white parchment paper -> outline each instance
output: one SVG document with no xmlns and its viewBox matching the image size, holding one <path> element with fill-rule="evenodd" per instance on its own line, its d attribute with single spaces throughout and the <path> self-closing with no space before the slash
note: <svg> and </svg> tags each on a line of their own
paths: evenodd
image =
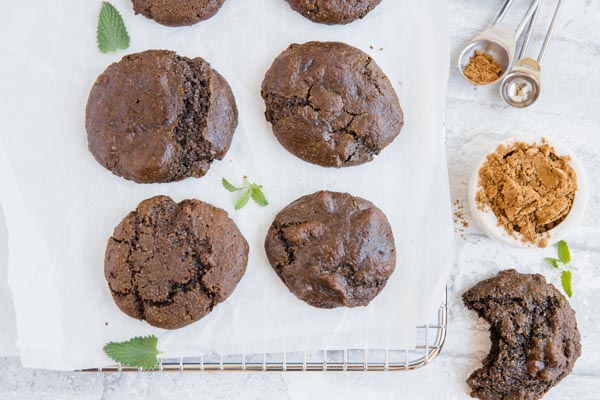
<svg viewBox="0 0 600 400">
<path fill-rule="evenodd" d="M 101 351 L 105 342 L 151 333 L 160 336 L 160 346 L 167 356 L 197 355 L 212 350 L 223 353 L 353 348 L 404 348 L 414 345 L 415 325 L 430 319 L 439 303 L 452 257 L 453 238 L 443 132 L 443 117 L 448 65 L 447 21 L 444 0 L 386 0 L 363 20 L 346 26 L 319 26 L 292 12 L 284 0 L 228 0 L 217 16 L 190 28 L 167 28 L 132 13 L 130 0 L 112 1 L 121 10 L 132 37 L 131 53 L 152 48 L 171 49 L 189 57 L 202 56 L 224 75 L 233 88 L 240 111 L 240 123 L 231 148 L 224 161 L 214 163 L 207 177 L 170 184 L 141 185 L 118 178 L 101 167 L 88 152 L 84 124 L 84 112 L 88 92 L 99 73 L 125 53 L 101 55 L 95 47 L 95 24 L 101 1 L 81 0 L 41 1 L 6 3 L 0 16 L 1 76 L 0 201 L 5 212 L 9 236 L 9 279 L 17 312 L 18 344 L 24 366 L 67 370 L 111 364 Z M 102 274 L 105 245 L 115 225 L 142 200 L 160 193 L 176 199 L 197 198 L 228 210 L 249 242 L 251 250 L 248 271 L 233 295 L 200 322 L 170 333 L 125 316 L 115 307 Z M 310 165 L 289 154 L 277 143 L 265 118 L 259 85 L 273 59 L 291 43 L 311 40 L 334 40 L 346 42 L 370 53 L 390 78 L 399 95 L 407 121 L 400 137 L 371 164 L 338 170 Z M 310 307 L 290 294 L 269 266 L 263 248 L 264 236 L 276 213 L 295 198 L 323 189 L 345 191 L 372 201 L 388 215 L 397 241 L 398 265 L 385 290 L 367 308 L 323 310 Z M 220 187 L 221 177 L 239 182 L 244 174 L 263 185 L 271 204 L 267 209 L 251 204 L 241 212 L 232 211 L 235 197 Z"/>
</svg>

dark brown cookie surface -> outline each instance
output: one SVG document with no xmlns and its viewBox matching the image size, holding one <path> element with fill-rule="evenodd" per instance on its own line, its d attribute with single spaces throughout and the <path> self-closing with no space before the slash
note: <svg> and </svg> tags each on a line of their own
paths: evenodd
<svg viewBox="0 0 600 400">
<path fill-rule="evenodd" d="M 362 18 L 368 14 L 372 10 L 381 3 L 382 0 L 286 0 L 293 9 L 314 22 L 328 24 L 346 24 Z"/>
<path fill-rule="evenodd" d="M 141 14 L 163 25 L 176 27 L 177 26 L 189 26 L 210 18 L 218 12 L 225 0 L 132 0 L 134 10 L 136 14 Z"/>
<path fill-rule="evenodd" d="M 233 221 L 229 219 L 226 212 L 199 200 L 187 200 L 177 203 L 167 196 L 159 196 L 144 201 L 119 224 L 108 242 L 105 258 L 105 276 L 115 302 L 122 311 L 133 318 L 144 320 L 156 327 L 171 329 L 183 327 L 204 317 L 217 305 L 229 297 L 244 274 L 248 259 L 248 244 Z"/>
<path fill-rule="evenodd" d="M 484 400 L 508 399 L 515 400 L 532 400 L 541 399 L 543 395 L 572 371 L 575 362 L 581 353 L 580 335 L 577 326 L 575 313 L 565 298 L 554 286 L 547 284 L 543 276 L 521 274 L 514 270 L 501 271 L 496 277 L 481 282 L 465 293 L 462 298 L 466 306 L 490 324 L 492 347 L 489 354 L 483 362 L 484 366 L 469 377 L 468 383 L 472 390 L 471 396 Z"/>
<path fill-rule="evenodd" d="M 99 163 L 117 175 L 141 183 L 152 183 L 177 181 L 189 177 L 200 177 L 206 174 L 212 162 L 223 158 L 230 146 L 237 123 L 237 110 L 232 91 L 226 81 L 201 58 L 191 59 L 179 56 L 170 51 L 152 50 L 126 56 L 119 62 L 111 65 L 99 76 L 90 93 L 86 111 L 86 126 L 89 149 Z"/>
<path fill-rule="evenodd" d="M 383 289 L 395 268 L 396 258 L 395 243 L 390 225 L 382 211 L 366 200 L 343 193 L 321 191 L 301 198 L 290 204 L 277 215 L 267 234 L 265 248 L 270 264 L 291 292 L 300 299 L 315 307 L 326 308 L 367 306 Z"/>
<path fill-rule="evenodd" d="M 327 167 L 344 167 L 362 164 L 370 161 L 397 137 L 403 125 L 403 114 L 396 94 L 389 80 L 370 57 L 358 49 L 342 43 L 332 42 L 311 42 L 300 45 L 294 43 L 276 59 L 267 73 L 262 84 L 262 96 L 266 104 L 266 119 L 272 123 L 274 134 L 282 145 L 291 153 L 308 162 Z"/>
</svg>

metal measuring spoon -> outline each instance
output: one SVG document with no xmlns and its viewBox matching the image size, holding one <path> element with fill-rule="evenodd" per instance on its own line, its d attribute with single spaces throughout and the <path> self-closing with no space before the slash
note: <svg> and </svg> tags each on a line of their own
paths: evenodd
<svg viewBox="0 0 600 400">
<path fill-rule="evenodd" d="M 524 108 L 529 106 L 536 102 L 539 97 L 541 89 L 541 65 L 564 4 L 564 0 L 559 1 L 537 60 L 528 57 L 524 57 L 533 32 L 537 11 L 534 15 L 526 37 L 518 60 L 509 74 L 506 75 L 501 84 L 501 88 L 500 93 L 503 100 L 509 105 L 520 108 Z"/>
<path fill-rule="evenodd" d="M 513 0 L 507 0 L 495 22 L 492 26 L 473 39 L 469 43 L 460 54 L 458 62 L 459 69 L 463 77 L 468 81 L 472 83 L 464 74 L 464 69 L 469 62 L 472 55 L 478 50 L 491 55 L 501 68 L 502 72 L 496 80 L 486 84 L 491 84 L 500 80 L 509 69 L 513 62 L 516 49 L 517 39 L 522 33 L 525 27 L 538 7 L 541 0 L 534 0 L 521 22 L 515 30 L 501 23 L 508 10 L 512 4 Z"/>
</svg>

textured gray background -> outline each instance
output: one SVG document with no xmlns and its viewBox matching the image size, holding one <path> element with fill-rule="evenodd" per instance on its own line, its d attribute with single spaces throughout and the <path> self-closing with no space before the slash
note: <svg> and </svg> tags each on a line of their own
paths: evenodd
<svg viewBox="0 0 600 400">
<path fill-rule="evenodd" d="M 566 399 L 591 400 L 600 398 L 600 318 L 597 314 L 600 303 L 600 271 L 597 262 L 600 251 L 600 210 L 598 206 L 600 182 L 600 6 L 600 0 L 572 0 L 567 3 L 554 40 L 544 64 L 544 91 L 538 104 L 526 111 L 508 109 L 498 99 L 496 89 L 476 89 L 464 83 L 453 67 L 451 74 L 447 112 L 448 156 L 453 198 L 466 204 L 466 184 L 474 164 L 489 147 L 508 136 L 529 132 L 559 137 L 573 148 L 588 172 L 591 194 L 590 204 L 583 225 L 569 237 L 575 263 L 580 268 L 575 273 L 573 306 L 577 311 L 584 349 L 573 374 L 547 395 L 545 399 Z M 449 280 L 450 324 L 448 341 L 442 355 L 432 364 L 423 369 L 408 373 L 324 373 L 141 374 L 111 374 L 63 373 L 23 370 L 16 358 L 0 359 L 0 399 L 157 399 L 161 398 L 266 399 L 340 398 L 355 399 L 468 399 L 465 379 L 477 366 L 488 350 L 487 326 L 465 311 L 460 302 L 460 294 L 477 281 L 505 268 L 514 267 L 526 272 L 543 272 L 552 283 L 559 284 L 559 276 L 540 262 L 541 258 L 552 255 L 553 250 L 517 250 L 497 245 L 471 227 L 457 235 L 457 263 Z M 461 46 L 493 18 L 503 1 L 449 0 L 453 63 Z M 11 323 L 3 320 L 0 334 L 12 336 Z M 0 286 L 0 301 L 6 301 L 5 287 Z M 522 10 L 527 1 L 518 0 L 516 10 Z M 507 22 L 515 22 L 517 17 L 511 13 Z M 6 273 L 0 269 L 0 285 Z M 553 1 L 546 0 L 548 9 Z"/>
</svg>

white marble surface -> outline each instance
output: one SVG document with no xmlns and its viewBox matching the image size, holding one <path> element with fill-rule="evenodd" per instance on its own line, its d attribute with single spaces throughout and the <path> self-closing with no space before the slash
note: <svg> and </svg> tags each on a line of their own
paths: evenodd
<svg viewBox="0 0 600 400">
<path fill-rule="evenodd" d="M 600 0 L 572 0 L 566 4 L 554 41 L 545 60 L 543 94 L 538 104 L 527 110 L 509 110 L 499 100 L 494 90 L 475 89 L 465 84 L 453 68 L 451 76 L 447 113 L 449 167 L 453 198 L 466 204 L 466 185 L 472 166 L 485 150 L 502 139 L 516 133 L 533 132 L 557 137 L 571 145 L 586 168 L 591 189 L 591 200 L 583 225 L 567 239 L 572 248 L 574 262 L 579 268 L 574 277 L 575 297 L 570 301 L 577 312 L 584 353 L 577 363 L 574 373 L 547 395 L 546 399 L 567 399 L 590 400 L 600 398 L 600 293 L 600 270 L 596 261 L 600 254 L 600 114 Z M 260 399 L 344 398 L 351 399 L 468 399 L 465 380 L 488 350 L 487 326 L 465 310 L 460 301 L 460 294 L 474 283 L 502 269 L 514 267 L 526 272 L 543 272 L 553 284 L 559 284 L 559 276 L 541 262 L 542 257 L 552 255 L 552 250 L 517 250 L 493 243 L 471 226 L 463 235 L 457 235 L 458 259 L 449 283 L 450 327 L 446 346 L 440 357 L 426 368 L 408 373 L 331 373 L 135 374 L 108 374 L 60 373 L 22 369 L 15 358 L 0 359 L 0 399 L 154 399 L 165 398 Z M 451 17 L 451 40 L 454 58 L 462 45 L 492 18 L 502 1 L 448 0 Z M 11 323 L 3 320 L 0 331 L 9 332 Z M 517 0 L 517 5 L 522 6 L 527 0 Z M 509 21 L 517 18 L 512 14 Z"/>
</svg>

